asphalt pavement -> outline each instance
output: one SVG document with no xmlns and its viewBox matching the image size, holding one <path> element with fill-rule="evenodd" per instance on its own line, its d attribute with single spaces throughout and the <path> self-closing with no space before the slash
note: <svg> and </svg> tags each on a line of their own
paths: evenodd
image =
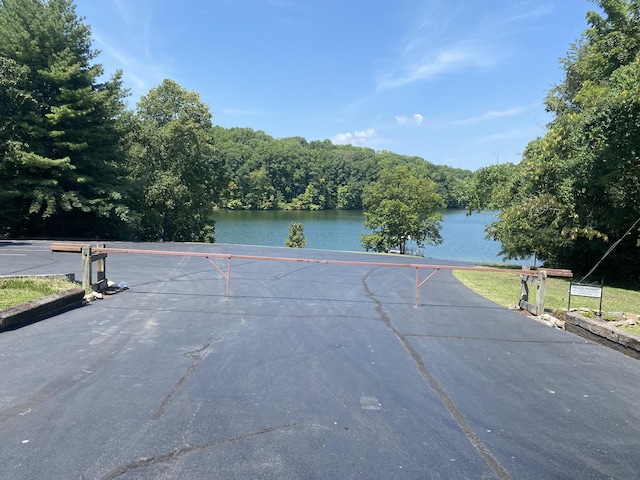
<svg viewBox="0 0 640 480">
<path fill-rule="evenodd" d="M 130 289 L 33 324 L 0 332 L 0 478 L 5 479 L 460 479 L 636 479 L 640 470 L 640 364 L 634 359 L 567 332 L 555 330 L 487 301 L 460 284 L 449 271 L 440 271 L 421 288 L 419 308 L 414 307 L 415 269 L 407 268 L 233 259 L 229 300 L 224 277 L 203 257 L 110 254 L 107 260 L 107 279 L 127 283 Z M 50 253 L 48 241 L 0 241 L 0 275 L 74 273 L 81 279 L 80 254 Z M 109 244 L 113 247 L 344 260 L 364 262 L 445 263 L 434 260 L 303 249 L 195 244 Z M 514 275 L 514 296 L 518 296 L 519 282 Z M 226 273 L 226 260 L 218 260 L 219 267 Z"/>
</svg>

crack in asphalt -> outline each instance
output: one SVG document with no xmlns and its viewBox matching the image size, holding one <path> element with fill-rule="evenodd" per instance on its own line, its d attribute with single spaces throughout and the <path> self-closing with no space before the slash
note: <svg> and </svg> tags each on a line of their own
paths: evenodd
<svg viewBox="0 0 640 480">
<path fill-rule="evenodd" d="M 289 276 L 304 270 L 308 269 L 314 266 L 315 265 L 308 265 L 301 267 L 287 272 L 280 275 L 273 276 L 277 280 L 281 280 Z"/>
<path fill-rule="evenodd" d="M 378 314 L 389 330 L 398 338 L 410 355 L 413 360 L 416 364 L 421 375 L 430 387 L 438 396 L 441 401 L 474 448 L 482 455 L 486 462 L 500 480 L 511 480 L 511 476 L 493 455 L 489 449 L 480 438 L 457 407 L 453 399 L 447 393 L 437 380 L 429 371 L 424 361 L 408 340 L 409 336 L 402 333 L 393 325 L 389 316 L 384 310 L 381 302 L 375 295 L 369 287 L 367 281 L 369 277 L 377 268 L 374 268 L 363 277 L 362 282 L 367 297 L 375 303 L 375 309 Z"/>
<path fill-rule="evenodd" d="M 227 437 L 213 439 L 205 442 L 181 448 L 159 455 L 151 457 L 142 457 L 125 464 L 119 466 L 113 469 L 100 478 L 102 480 L 112 480 L 129 472 L 136 469 L 152 466 L 161 463 L 166 463 L 171 462 L 191 453 L 209 448 L 214 446 L 233 442 L 261 435 L 293 428 L 301 424 L 297 422 L 283 425 L 268 427 L 256 431 L 243 433 Z"/>
<path fill-rule="evenodd" d="M 190 378 L 210 352 L 210 350 L 212 343 L 207 344 L 184 354 L 184 356 L 193 358 L 185 373 L 176 384 L 169 394 L 164 399 L 156 413 L 152 418 L 152 420 L 157 420 L 161 418 L 169 404 L 178 392 L 184 383 Z"/>
</svg>

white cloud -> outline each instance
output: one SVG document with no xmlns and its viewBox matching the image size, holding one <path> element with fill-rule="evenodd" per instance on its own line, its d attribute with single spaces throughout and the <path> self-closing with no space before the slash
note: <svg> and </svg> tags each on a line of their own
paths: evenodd
<svg viewBox="0 0 640 480">
<path fill-rule="evenodd" d="M 378 81 L 377 88 L 383 90 L 401 87 L 415 82 L 431 80 L 447 73 L 465 70 L 471 68 L 484 68 L 489 67 L 497 63 L 499 56 L 488 48 L 477 45 L 461 44 L 455 47 L 442 49 L 425 55 L 421 60 L 407 63 L 399 68 L 397 72 L 385 75 Z"/>
<path fill-rule="evenodd" d="M 508 21 L 517 21 L 526 20 L 532 18 L 536 18 L 548 15 L 554 10 L 554 5 L 551 3 L 546 3 L 533 5 L 531 9 L 528 9 L 530 5 L 526 4 L 518 5 L 517 4 L 516 8 L 521 7 L 525 7 L 525 10 L 521 12 L 515 13 L 512 17 L 508 18 Z"/>
<path fill-rule="evenodd" d="M 342 144 L 363 145 L 374 142 L 377 136 L 375 129 L 367 129 L 358 131 L 342 133 L 337 134 L 331 139 L 334 144 Z"/>
<path fill-rule="evenodd" d="M 495 14 L 492 9 L 477 6 L 482 2 L 464 2 L 455 4 L 439 1 L 425 1 L 415 12 L 413 24 L 408 25 L 406 35 L 397 46 L 395 58 L 389 58 L 387 66 L 377 79 L 377 90 L 387 90 L 402 87 L 418 82 L 426 82 L 448 75 L 474 70 L 491 68 L 515 53 L 518 39 L 523 27 L 523 23 L 549 15 L 554 9 L 553 1 L 531 1 L 530 0 L 514 2 L 507 8 L 501 9 Z"/>
<path fill-rule="evenodd" d="M 123 46 L 118 44 L 112 39 L 107 39 L 94 32 L 93 37 L 102 52 L 101 56 L 99 60 L 105 68 L 105 72 L 111 75 L 117 69 L 123 69 L 123 77 L 126 83 L 125 87 L 131 88 L 131 93 L 135 101 L 142 95 L 146 95 L 149 89 L 157 86 L 168 76 L 167 72 L 168 68 L 164 63 L 151 60 L 144 54 L 137 54 Z"/>
<path fill-rule="evenodd" d="M 402 126 L 421 126 L 424 120 L 424 116 L 416 112 L 412 117 L 400 116 L 395 116 L 396 123 Z"/>
<path fill-rule="evenodd" d="M 524 109 L 521 107 L 515 107 L 509 109 L 500 111 L 492 110 L 486 112 L 480 115 L 464 119 L 451 122 L 451 125 L 458 126 L 475 124 L 500 118 L 517 115 L 521 113 Z"/>
<path fill-rule="evenodd" d="M 230 116 L 242 116 L 257 117 L 261 117 L 266 115 L 264 111 L 250 110 L 230 108 L 223 108 L 219 113 Z"/>
<path fill-rule="evenodd" d="M 534 127 L 524 127 L 520 128 L 514 128 L 489 135 L 482 138 L 481 141 L 486 142 L 493 142 L 509 140 L 521 140 L 526 139 L 530 140 L 541 134 L 542 130 Z"/>
<path fill-rule="evenodd" d="M 93 41 L 101 53 L 96 60 L 103 65 L 107 78 L 120 68 L 123 72 L 124 87 L 130 89 L 131 96 L 129 98 L 133 103 L 137 102 L 141 95 L 146 95 L 150 89 L 159 85 L 165 78 L 172 77 L 174 60 L 165 54 L 159 54 L 153 50 L 157 43 L 154 38 L 155 29 L 153 22 L 155 5 L 152 0 L 141 0 L 137 2 L 132 2 L 125 0 L 113 0 L 112 2 L 101 7 L 89 8 L 87 13 L 96 15 L 100 14 L 101 9 L 109 13 L 111 20 L 107 26 L 103 22 L 97 21 L 91 25 Z"/>
<path fill-rule="evenodd" d="M 122 0 L 114 0 L 114 3 L 118 11 L 123 22 L 130 26 L 134 24 L 135 14 L 132 12 L 131 5 L 126 2 Z"/>
</svg>

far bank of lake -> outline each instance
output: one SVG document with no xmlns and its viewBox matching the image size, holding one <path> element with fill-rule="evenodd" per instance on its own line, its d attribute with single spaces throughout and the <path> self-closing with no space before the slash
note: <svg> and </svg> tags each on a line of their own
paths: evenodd
<svg viewBox="0 0 640 480">
<path fill-rule="evenodd" d="M 290 223 L 299 222 L 303 224 L 308 249 L 334 250 L 364 252 L 359 236 L 366 232 L 361 211 L 326 210 L 322 211 L 264 211 L 226 210 L 215 212 L 214 217 L 216 224 L 215 235 L 217 244 L 236 244 L 270 246 L 284 246 Z M 442 234 L 444 241 L 440 246 L 425 246 L 424 256 L 433 258 L 486 263 L 503 263 L 502 257 L 497 256 L 501 245 L 494 241 L 485 239 L 484 227 L 492 221 L 491 214 L 475 214 L 467 216 L 465 210 L 443 210 Z"/>
</svg>

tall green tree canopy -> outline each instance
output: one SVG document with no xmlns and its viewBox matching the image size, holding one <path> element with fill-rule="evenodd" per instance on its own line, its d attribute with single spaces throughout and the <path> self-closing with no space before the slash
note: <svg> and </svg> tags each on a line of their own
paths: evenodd
<svg viewBox="0 0 640 480">
<path fill-rule="evenodd" d="M 434 182 L 418 171 L 411 171 L 408 167 L 400 165 L 382 171 L 378 180 L 364 189 L 363 198 L 365 209 L 365 227 L 373 231 L 361 237 L 364 249 L 382 252 L 397 246 L 404 255 L 407 241 L 411 239 L 421 246 L 425 244 L 438 244 L 442 242 L 439 230 L 442 217 L 439 210 L 445 206 Z"/>
<path fill-rule="evenodd" d="M 493 207 L 500 210 L 499 219 L 489 227 L 488 234 L 503 243 L 503 252 L 507 257 L 516 258 L 536 254 L 548 263 L 572 268 L 578 272 L 585 272 L 605 254 L 615 240 L 624 239 L 604 262 L 598 274 L 611 278 L 640 278 L 640 229 L 628 231 L 640 217 L 640 4 L 637 0 L 596 0 L 603 13 L 591 11 L 587 15 L 588 27 L 562 62 L 565 73 L 564 81 L 551 90 L 546 100 L 547 109 L 554 115 L 545 136 L 534 140 L 527 146 L 520 164 L 493 190 L 493 200 L 487 204 L 480 192 L 469 205 L 470 209 Z M 488 176 L 496 174 L 495 168 L 489 167 L 475 174 L 475 187 L 486 186 Z"/>
<path fill-rule="evenodd" d="M 98 81 L 103 73 L 101 65 L 93 62 L 96 52 L 91 48 L 89 27 L 77 16 L 72 0 L 1 0 L 0 5 L 0 82 L 3 88 L 3 106 L 0 110 L 0 180 L 2 187 L 1 233 L 8 235 L 103 236 L 110 234 L 126 212 L 122 199 L 121 188 L 118 119 L 124 109 L 120 73 L 107 82 Z"/>
<path fill-rule="evenodd" d="M 185 90 L 173 80 L 165 80 L 161 85 L 153 89 L 139 101 L 129 139 L 131 180 L 135 184 L 139 206 L 135 226 L 136 236 L 142 240 L 185 241 L 213 241 L 214 224 L 210 217 L 215 203 L 218 199 L 224 182 L 224 171 L 214 147 L 211 132 L 211 114 L 207 105 L 201 101 L 198 92 Z"/>
</svg>

